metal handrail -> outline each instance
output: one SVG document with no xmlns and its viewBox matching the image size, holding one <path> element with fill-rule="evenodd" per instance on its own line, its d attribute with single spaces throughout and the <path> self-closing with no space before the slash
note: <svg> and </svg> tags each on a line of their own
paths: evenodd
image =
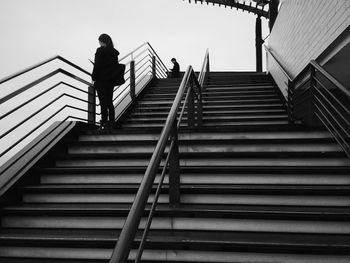
<svg viewBox="0 0 350 263">
<path fill-rule="evenodd" d="M 152 204 L 147 220 L 136 257 L 134 262 L 140 262 L 146 240 L 151 224 L 165 176 L 169 164 L 169 197 L 171 205 L 178 205 L 179 200 L 179 185 L 174 185 L 170 183 L 176 181 L 179 183 L 179 165 L 178 134 L 180 127 L 182 118 L 187 104 L 188 116 L 187 118 L 189 127 L 194 128 L 195 118 L 197 122 L 197 127 L 202 125 L 202 86 L 198 80 L 192 67 L 189 66 L 184 75 L 162 131 L 159 139 L 143 178 L 123 228 L 119 236 L 117 243 L 110 259 L 110 263 L 119 263 L 126 262 L 142 216 L 149 196 L 167 144 L 170 142 L 167 155 Z M 209 53 L 207 49 L 200 76 L 204 82 L 209 71 Z M 196 107 L 197 117 L 194 116 L 195 107 L 193 106 L 195 96 L 197 104 Z M 194 89 L 195 85 L 198 89 L 196 94 Z M 179 109 L 182 102 L 182 108 L 179 115 Z M 186 95 L 183 101 L 184 93 Z M 178 196 L 170 196 L 173 194 Z"/>
<path fill-rule="evenodd" d="M 63 104 L 63 108 L 69 108 L 81 112 L 83 111 L 87 113 L 87 118 L 83 119 L 78 116 L 76 118 L 92 124 L 97 124 L 95 119 L 100 113 L 96 111 L 96 92 L 89 81 L 70 72 L 62 68 L 58 68 L 47 73 L 35 80 L 6 95 L 0 99 L 0 103 L 10 102 L 25 91 L 30 91 L 38 85 L 43 83 L 58 74 L 62 74 L 76 80 L 80 83 L 89 87 L 85 90 L 61 81 L 50 87 L 43 90 L 31 97 L 10 109 L 1 113 L 0 119 L 10 118 L 12 116 L 27 105 L 34 105 L 33 103 L 52 90 L 58 87 L 62 84 L 67 86 L 72 90 L 85 93 L 87 100 L 65 93 L 55 99 L 40 109 L 34 107 L 33 112 L 29 112 L 29 116 L 19 120 L 19 123 L 12 127 L 2 126 L 8 130 L 6 130 L 0 134 L 0 140 L 21 127 L 20 126 L 27 122 L 27 123 L 40 114 L 47 112 L 46 107 L 58 101 L 59 99 L 67 96 L 80 101 L 86 105 L 88 110 L 67 104 Z M 159 63 L 154 63 L 154 57 L 159 57 L 149 43 L 146 42 L 123 57 L 124 61 L 129 56 L 136 52 L 143 54 L 147 53 L 145 57 L 142 61 L 138 61 L 134 63 L 135 81 L 142 78 L 147 75 L 153 72 L 152 62 L 160 74 L 159 76 L 163 77 L 168 76 L 164 67 L 165 66 L 159 67 L 159 65 L 164 65 L 160 59 L 155 60 Z M 55 60 L 59 60 L 76 69 L 85 74 L 90 78 L 91 74 L 85 70 L 60 56 L 55 56 L 27 68 L 1 80 L 0 85 L 14 79 L 41 67 Z M 130 84 L 127 83 L 113 90 L 118 94 L 113 100 L 117 100 L 121 98 L 119 93 L 123 93 L 128 86 L 130 89 Z M 14 143 L 5 149 L 0 150 L 0 156 L 1 158 L 19 143 L 13 139 Z M 18 139 L 22 142 L 32 134 L 33 134 L 33 130 Z M 40 123 L 38 127 L 42 127 L 52 119 L 49 118 Z M 53 114 L 52 118 L 56 115 L 57 114 Z M 126 98 L 125 95 L 122 100 Z M 145 47 L 145 50 L 141 49 Z M 131 84 L 130 76 L 129 79 Z"/>
<path fill-rule="evenodd" d="M 149 42 L 145 42 L 127 54 L 123 56 L 123 57 L 119 59 L 120 62 L 127 58 L 127 57 L 131 57 L 131 60 L 133 60 L 137 57 L 135 56 L 134 58 L 134 54 L 143 47 L 146 46 L 147 46 L 147 48 L 152 54 L 156 56 L 157 60 L 158 63 L 158 61 L 160 62 L 162 67 L 165 72 L 169 72 L 168 71 L 167 67 L 166 67 L 161 59 L 152 46 Z"/>
<path fill-rule="evenodd" d="M 316 78 L 316 71 L 320 73 L 329 83 L 334 88 L 343 94 L 342 98 L 350 101 L 350 91 L 344 87 L 341 83 L 330 74 L 319 64 L 315 60 L 311 60 L 309 64 L 294 78 L 291 77 L 270 49 L 265 46 L 265 49 L 277 63 L 283 73 L 288 79 L 288 109 L 289 121 L 293 124 L 296 118 L 303 119 L 311 125 L 316 125 L 314 118 L 315 117 L 325 126 L 350 159 L 350 144 L 349 140 L 350 128 L 350 110 L 349 106 L 344 104 L 329 91 L 327 85 Z M 327 96 L 333 99 L 333 103 L 326 97 Z M 326 96 L 321 90 L 322 88 L 327 94 Z M 341 113 L 339 109 L 343 110 Z"/>
<path fill-rule="evenodd" d="M 171 145 L 168 152 L 167 163 L 164 164 L 162 176 L 164 178 L 165 171 L 174 146 L 177 131 L 179 127 L 177 120 L 178 111 L 184 95 L 187 90 L 187 95 L 194 91 L 192 87 L 187 88 L 191 80 L 196 86 L 197 84 L 200 91 L 201 89 L 195 74 L 191 66 L 189 66 L 183 78 L 173 104 L 171 108 L 165 124 L 157 144 L 145 173 L 142 181 L 122 230 L 120 234 L 116 245 L 110 260 L 111 263 L 117 263 L 125 262 L 129 254 L 131 247 L 133 241 L 150 194 L 154 180 L 167 144 L 170 139 Z M 149 228 L 151 219 L 156 205 L 157 198 L 155 198 L 152 212 L 150 212 L 148 227 Z M 158 195 L 163 182 L 161 181 L 157 188 Z M 184 108 L 187 102 L 187 101 L 182 102 Z M 141 244 L 141 252 L 142 250 L 144 240 Z M 145 233 L 147 234 L 148 228 Z"/>
<path fill-rule="evenodd" d="M 274 60 L 275 62 L 276 60 L 277 64 L 283 73 L 288 79 L 289 81 L 293 81 L 293 79 L 284 67 L 279 61 L 270 49 L 265 45 L 264 46 L 265 50 L 269 53 Z"/>
<path fill-rule="evenodd" d="M 311 60 L 310 63 L 313 67 L 319 71 L 325 77 L 330 81 L 331 81 L 334 86 L 340 90 L 349 98 L 350 98 L 350 91 L 343 86 L 340 82 L 331 75 L 324 69 L 323 69 L 321 65 L 316 62 L 315 60 Z"/>
<path fill-rule="evenodd" d="M 57 59 L 62 61 L 71 66 L 88 75 L 92 75 L 89 72 L 75 64 L 64 58 L 58 55 L 55 56 L 33 65 L 25 69 L 11 75 L 0 80 L 0 84 L 2 84 L 6 82 L 22 75 L 26 73 L 42 66 L 52 61 Z"/>
<path fill-rule="evenodd" d="M 206 50 L 206 51 L 204 60 L 202 66 L 201 71 L 198 78 L 199 84 L 203 87 L 201 88 L 205 87 L 203 86 L 208 76 L 210 70 L 209 65 L 209 49 Z"/>
</svg>

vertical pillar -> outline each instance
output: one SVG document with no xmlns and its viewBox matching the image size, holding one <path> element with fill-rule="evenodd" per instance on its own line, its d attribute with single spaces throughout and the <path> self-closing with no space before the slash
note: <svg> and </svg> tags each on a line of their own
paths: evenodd
<svg viewBox="0 0 350 263">
<path fill-rule="evenodd" d="M 274 24 L 277 17 L 278 11 L 279 0 L 270 0 L 269 5 L 269 27 L 271 33 Z"/>
<path fill-rule="evenodd" d="M 152 56 L 152 74 L 153 78 L 156 78 L 156 57 L 154 56 Z"/>
<path fill-rule="evenodd" d="M 188 93 L 189 91 L 188 98 L 188 103 L 187 112 L 188 124 L 189 128 L 194 128 L 195 119 L 195 115 L 194 98 L 193 82 L 191 79 L 190 84 L 190 86 L 187 91 Z"/>
<path fill-rule="evenodd" d="M 288 120 L 290 124 L 294 124 L 294 97 L 293 99 L 294 93 L 294 83 L 293 85 L 292 81 L 288 80 L 288 113 Z"/>
<path fill-rule="evenodd" d="M 89 86 L 88 89 L 88 114 L 87 119 L 89 124 L 93 124 L 93 126 L 96 122 L 96 92 L 94 86 Z"/>
<path fill-rule="evenodd" d="M 314 67 L 311 65 L 309 65 L 310 69 L 310 81 L 309 96 L 310 96 L 308 101 L 309 105 L 309 110 L 307 120 L 308 118 L 308 124 L 313 127 L 317 126 L 318 123 L 316 115 L 315 99 L 315 95 L 316 83 L 315 76 L 316 72 Z"/>
<path fill-rule="evenodd" d="M 130 62 L 130 95 L 133 101 L 136 97 L 135 92 L 135 62 L 136 61 L 132 60 Z"/>
<path fill-rule="evenodd" d="M 180 164 L 179 160 L 180 156 L 179 157 L 178 139 L 177 122 L 177 118 L 175 118 L 175 120 L 173 124 L 172 133 L 172 138 L 173 147 L 171 153 L 170 151 L 169 164 L 169 201 L 170 205 L 174 206 L 178 206 L 180 203 Z"/>
<path fill-rule="evenodd" d="M 202 105 L 202 92 L 200 88 L 199 87 L 199 92 L 197 102 L 197 127 L 201 127 L 202 125 L 202 121 L 203 115 L 202 110 L 203 112 Z"/>
<path fill-rule="evenodd" d="M 259 16 L 257 16 L 256 21 L 256 26 L 255 30 L 256 34 L 256 71 L 258 72 L 262 72 L 262 45 L 264 41 L 262 39 L 262 34 L 261 17 Z"/>
</svg>

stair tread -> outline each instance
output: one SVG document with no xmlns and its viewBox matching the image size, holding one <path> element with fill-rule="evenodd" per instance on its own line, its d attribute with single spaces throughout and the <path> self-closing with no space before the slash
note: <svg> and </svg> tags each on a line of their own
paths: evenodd
<svg viewBox="0 0 350 263">
<path fill-rule="evenodd" d="M 283 167 L 275 166 L 277 167 L 267 167 L 261 166 L 257 168 L 255 167 L 232 167 L 214 166 L 206 167 L 194 166 L 189 167 L 180 167 L 180 171 L 183 173 L 193 172 L 191 173 L 203 173 L 203 171 L 206 173 L 214 172 L 223 173 L 241 173 L 243 172 L 261 174 L 268 174 L 283 173 L 290 172 L 299 174 L 306 173 L 310 174 L 310 173 L 314 174 L 315 172 L 314 168 L 306 166 L 302 167 L 298 166 L 290 166 L 290 170 Z M 48 173 L 52 174 L 63 173 L 69 173 L 73 172 L 78 174 L 93 173 L 99 172 L 100 173 L 104 173 L 113 174 L 121 172 L 137 172 L 144 173 L 146 167 L 117 167 L 113 166 L 97 167 L 92 166 L 90 167 L 59 167 L 37 168 L 36 171 L 40 173 Z M 329 167 L 322 167 L 322 171 L 317 171 L 320 173 L 326 173 L 331 174 L 335 173 L 348 175 L 350 171 L 349 167 L 331 166 Z"/>
<path fill-rule="evenodd" d="M 222 140 L 244 140 L 242 139 L 252 140 L 269 139 L 267 140 L 290 139 L 333 139 L 332 135 L 326 131 L 295 131 L 265 132 L 253 132 L 249 131 L 245 132 L 235 132 L 233 131 L 227 132 L 221 131 L 223 132 L 192 132 L 186 133 L 181 131 L 178 136 L 180 140 L 196 140 L 201 139 L 205 140 L 209 139 Z M 134 140 L 144 140 L 148 139 L 153 140 L 158 140 L 160 134 L 156 133 L 139 134 L 119 133 L 121 134 L 95 135 L 82 135 L 79 137 L 81 142 L 83 137 L 87 139 L 92 138 L 101 140 L 110 141 L 119 140 L 124 141 L 131 137 L 133 141 Z"/>
<path fill-rule="evenodd" d="M 301 246 L 306 248 L 315 246 L 328 247 L 337 247 L 350 248 L 350 235 L 346 234 L 342 235 L 316 234 L 299 234 L 267 233 L 235 232 L 224 232 L 216 231 L 212 232 L 206 231 L 203 232 L 171 230 L 173 231 L 150 230 L 149 234 L 147 239 L 149 243 L 174 244 L 184 244 L 189 243 L 193 244 L 200 243 L 208 245 L 221 244 L 229 245 L 266 246 Z M 72 241 L 84 243 L 115 242 L 118 238 L 118 232 L 109 230 L 109 231 L 98 230 L 94 234 L 94 230 L 84 231 L 75 231 L 72 229 L 68 231 L 62 231 L 48 230 L 40 229 L 41 233 L 37 234 L 21 232 L 15 233 L 0 233 L 0 239 L 3 242 L 9 240 L 15 241 L 16 240 L 29 242 L 30 240 L 35 241 L 40 241 L 44 242 L 55 241 L 63 242 Z M 136 235 L 136 242 L 141 238 L 140 233 Z"/>
<path fill-rule="evenodd" d="M 333 195 L 350 194 L 350 185 L 295 185 L 280 185 L 272 184 L 274 185 L 263 184 L 265 185 L 257 184 L 229 184 L 181 184 L 180 191 L 187 193 L 201 191 L 217 193 L 231 192 L 234 193 L 240 192 L 245 193 L 249 192 L 258 193 L 283 194 L 284 193 L 288 194 L 313 193 L 323 193 L 335 191 Z M 89 191 L 100 192 L 110 191 L 118 193 L 123 192 L 127 192 L 130 190 L 136 190 L 139 188 L 139 184 L 52 184 L 50 185 L 43 185 L 27 186 L 23 187 L 24 190 L 38 193 L 41 191 L 51 191 L 53 190 L 67 192 L 85 192 Z M 168 189 L 168 185 L 164 183 L 162 191 L 166 191 Z M 153 185 L 153 189 L 156 189 L 157 185 Z M 349 194 L 345 192 L 349 190 Z"/>
<path fill-rule="evenodd" d="M 315 207 L 285 206 L 276 206 L 248 205 L 250 206 L 242 205 L 228 205 L 220 204 L 212 205 L 208 204 L 182 205 L 178 207 L 174 207 L 164 204 L 158 204 L 157 207 L 156 213 L 167 212 L 177 213 L 184 216 L 189 213 L 193 213 L 204 212 L 213 217 L 220 216 L 224 213 L 226 214 L 230 213 L 234 214 L 241 213 L 260 213 L 266 215 L 270 214 L 313 215 L 321 216 L 328 215 L 350 215 L 350 207 Z M 131 207 L 131 204 L 107 204 L 103 203 L 99 204 L 76 204 L 72 203 L 68 204 L 55 204 L 57 203 L 49 204 L 30 204 L 26 204 L 15 206 L 7 206 L 0 209 L 4 213 L 13 212 L 11 213 L 22 212 L 31 212 L 35 213 L 40 212 L 46 212 L 51 211 L 59 214 L 62 211 L 69 211 L 78 213 L 85 212 L 116 212 L 121 211 L 128 213 Z M 147 205 L 145 210 L 149 211 L 151 206 Z"/>
</svg>

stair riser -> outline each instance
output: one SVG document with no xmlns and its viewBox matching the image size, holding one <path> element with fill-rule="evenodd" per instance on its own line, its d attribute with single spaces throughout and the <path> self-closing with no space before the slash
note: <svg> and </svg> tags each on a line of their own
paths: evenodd
<svg viewBox="0 0 350 263">
<path fill-rule="evenodd" d="M 337 207 L 350 206 L 350 196 L 326 196 L 304 195 L 269 195 L 263 194 L 259 195 L 245 194 L 247 195 L 239 194 L 234 195 L 226 194 L 182 194 L 180 198 L 181 200 L 181 204 L 193 204 L 232 205 L 258 205 L 297 206 L 305 207 L 312 206 L 318 206 L 323 207 L 332 206 Z M 63 203 L 67 204 L 76 203 L 83 203 L 94 204 L 98 203 L 111 204 L 119 203 L 120 204 L 132 204 L 136 193 L 136 189 L 134 194 L 115 194 L 77 193 L 73 194 L 61 193 L 42 193 L 38 194 L 34 193 L 25 193 L 23 199 L 24 203 L 46 203 L 48 204 L 53 203 L 58 204 Z M 165 194 L 161 194 L 159 200 L 159 204 L 168 204 L 170 198 Z M 150 203 L 153 201 L 153 195 L 151 195 L 147 202 Z"/>
<path fill-rule="evenodd" d="M 202 112 L 204 118 L 223 117 L 232 117 L 243 116 L 252 115 L 250 116 L 257 115 L 275 115 L 286 114 L 285 110 L 281 109 L 282 110 L 268 110 L 254 111 L 250 110 L 242 111 L 206 111 Z M 160 113 L 159 111 L 157 112 L 135 112 L 130 115 L 130 117 L 134 119 L 139 118 L 165 118 L 167 117 L 169 113 L 168 112 L 164 112 Z M 187 111 L 182 115 L 187 118 Z M 180 112 L 176 115 L 180 116 Z"/>
<path fill-rule="evenodd" d="M 350 159 L 340 158 L 335 159 L 319 158 L 280 158 L 282 159 L 270 158 L 263 159 L 255 158 L 238 158 L 198 159 L 192 158 L 194 159 L 180 159 L 180 165 L 184 167 L 187 166 L 216 167 L 224 166 L 229 167 L 258 167 L 272 167 L 276 166 L 289 167 L 293 166 L 300 167 L 321 167 L 319 168 L 330 166 L 345 166 L 350 167 Z M 57 167 L 97 167 L 112 166 L 121 167 L 125 166 L 146 167 L 149 163 L 149 158 L 145 159 L 95 159 L 65 160 L 57 160 L 56 163 Z M 164 162 L 163 160 L 160 165 L 163 166 Z"/>
<path fill-rule="evenodd" d="M 272 109 L 276 109 L 280 110 L 285 109 L 283 105 L 279 103 L 272 103 L 270 104 L 259 104 L 237 105 L 207 105 L 203 107 L 203 111 L 211 111 L 216 110 L 214 111 L 227 110 L 257 110 Z M 170 106 L 166 105 L 153 106 L 151 105 L 138 105 L 138 107 L 132 112 L 137 112 L 141 111 L 142 112 L 153 111 L 157 112 L 162 111 L 167 114 L 170 110 Z"/>
<path fill-rule="evenodd" d="M 204 109 L 206 106 L 213 105 L 232 105 L 257 104 L 275 104 L 280 103 L 280 100 L 275 98 L 270 98 L 265 100 L 250 98 L 239 98 L 236 100 L 232 99 L 220 100 L 204 100 L 202 101 Z M 141 106 L 141 107 L 150 106 L 159 106 L 163 105 L 164 106 L 168 105 L 170 106 L 170 108 L 173 103 L 173 101 L 155 101 L 157 100 L 151 101 L 152 100 L 148 101 L 142 101 L 137 104 Z"/>
<path fill-rule="evenodd" d="M 325 139 L 329 139 L 334 142 L 331 135 L 327 132 L 297 132 L 293 131 L 285 132 L 282 131 L 278 132 L 250 132 L 206 132 L 186 133 L 182 133 L 178 134 L 180 142 L 182 140 L 250 140 L 248 139 L 257 140 L 275 140 L 273 139 L 282 140 L 299 140 L 297 139 L 303 140 L 308 139 L 312 140 Z M 79 141 L 123 141 L 144 141 L 148 140 L 153 141 L 157 141 L 159 137 L 159 134 L 152 134 L 119 134 L 97 135 L 83 135 L 79 136 Z"/>
<path fill-rule="evenodd" d="M 333 222 L 311 221 L 272 220 L 260 220 L 238 219 L 198 218 L 176 218 L 154 218 L 152 221 L 152 230 L 180 230 L 203 231 L 234 231 L 255 232 L 288 233 L 302 233 L 325 234 L 350 234 L 350 222 Z M 50 216 L 46 217 L 28 217 L 2 216 L 2 223 L 3 227 L 12 228 L 55 228 L 66 229 L 70 228 L 77 229 L 116 229 L 121 230 L 125 221 L 125 217 L 89 217 L 85 216 L 79 217 Z M 144 229 L 146 221 L 146 218 L 141 219 L 139 228 Z"/>
<path fill-rule="evenodd" d="M 219 96 L 216 94 L 207 94 L 202 97 L 203 101 L 207 101 L 218 100 L 216 101 L 223 100 L 242 100 L 246 99 L 257 100 L 262 99 L 260 100 L 271 99 L 275 99 L 279 97 L 274 93 L 270 93 L 272 94 L 263 94 L 259 95 L 251 94 L 246 95 L 238 94 L 227 95 L 223 96 Z M 159 101 L 174 100 L 175 96 L 153 96 L 149 97 L 142 98 L 142 102 L 153 101 Z"/>
<path fill-rule="evenodd" d="M 310 152 L 316 153 L 318 152 L 322 153 L 332 152 L 342 152 L 342 148 L 340 146 L 333 144 L 327 144 L 321 145 L 317 144 L 313 145 L 288 144 L 270 145 L 239 145 L 235 144 L 231 145 L 207 145 L 203 142 L 204 145 L 195 146 L 189 145 L 184 145 L 179 147 L 179 151 L 183 153 L 188 152 L 192 153 L 209 152 L 230 152 L 235 153 L 239 152 L 244 153 L 249 152 L 253 153 L 258 152 L 267 152 L 265 153 L 278 152 L 284 153 L 291 152 Z M 155 146 L 155 142 L 154 145 L 127 146 L 121 145 L 123 146 L 80 146 L 71 147 L 67 150 L 69 154 L 81 154 L 104 153 L 153 153 Z"/>
<path fill-rule="evenodd" d="M 284 253 L 260 253 L 238 252 L 187 250 L 172 250 L 166 249 L 162 250 L 156 249 L 149 250 L 145 249 L 143 253 L 142 259 L 148 263 L 153 262 L 169 262 L 173 263 L 177 262 L 220 263 L 245 262 L 264 263 L 270 262 L 287 263 L 328 263 L 332 262 L 343 263 L 350 263 L 350 255 L 315 255 Z M 112 249 L 96 248 L 64 248 L 56 247 L 52 248 L 24 247 L 17 247 L 5 246 L 0 248 L 0 254 L 7 257 L 24 258 L 45 259 L 49 257 L 58 259 L 75 260 L 67 263 L 72 263 L 79 259 L 94 260 L 93 262 L 100 262 L 96 260 L 109 260 L 112 253 Z M 136 251 L 131 249 L 129 260 L 134 259 L 136 255 Z M 63 260 L 61 263 L 67 262 Z M 28 263 L 35 263 L 33 262 L 25 262 Z M 3 261 L 7 263 L 8 261 Z"/>
<path fill-rule="evenodd" d="M 273 120 L 269 119 L 271 118 L 267 118 L 259 121 L 253 121 L 249 119 L 245 120 L 230 121 L 226 120 L 225 122 L 209 121 L 204 122 L 201 127 L 208 127 L 219 128 L 217 127 L 223 128 L 227 127 L 231 129 L 242 129 L 243 127 L 241 126 L 251 127 L 256 126 L 257 128 L 261 128 L 261 126 L 269 126 L 270 130 L 275 124 L 276 128 L 280 128 L 283 125 L 287 125 L 289 124 L 287 119 Z M 144 123 L 141 122 L 137 123 L 125 123 L 122 128 L 134 128 L 138 129 L 147 128 L 157 128 L 161 129 L 165 126 L 164 125 L 165 122 L 155 123 Z M 184 122 L 181 122 L 180 127 L 188 128 L 188 123 Z"/>
<path fill-rule="evenodd" d="M 254 120 L 263 120 L 267 121 L 271 120 L 275 121 L 276 120 L 283 120 L 281 121 L 288 119 L 288 115 L 284 114 L 280 114 L 282 115 L 261 115 L 253 116 L 255 115 L 239 116 L 235 116 L 205 117 L 204 115 L 203 121 L 206 122 L 222 120 L 223 122 L 229 121 L 227 122 L 241 121 L 239 122 Z M 165 123 L 166 119 L 165 117 L 163 118 L 159 118 L 151 117 L 149 118 L 130 118 L 124 123 L 140 123 L 144 124 L 149 123 L 155 124 L 156 123 Z M 182 116 L 182 122 L 186 122 L 188 121 L 187 117 Z"/>
<path fill-rule="evenodd" d="M 305 174 L 278 174 L 274 175 L 258 174 L 215 174 L 215 177 L 211 174 L 181 174 L 180 179 L 181 185 L 186 184 L 214 184 L 218 185 L 233 184 L 248 184 L 257 185 L 257 184 L 284 185 L 350 185 L 350 175 L 327 175 L 317 174 L 313 175 Z M 40 176 L 40 184 L 120 184 L 139 184 L 143 178 L 143 174 L 118 174 L 114 175 L 94 174 L 85 174 L 81 175 L 77 174 L 68 174 L 46 175 L 44 174 Z M 164 184 L 168 184 L 168 177 L 166 176 L 164 180 Z M 159 176 L 156 176 L 155 183 L 159 183 Z"/>
<path fill-rule="evenodd" d="M 224 91 L 217 91 L 213 92 L 203 91 L 203 97 L 208 97 L 206 96 L 215 97 L 222 97 L 238 95 L 238 96 L 247 95 L 253 95 L 251 96 L 260 95 L 258 96 L 265 95 L 269 96 L 273 95 L 277 95 L 275 91 L 272 87 L 271 89 L 259 90 L 253 90 L 255 89 L 249 90 L 245 90 L 239 91 L 235 90 L 229 91 L 228 90 Z M 163 99 L 166 98 L 175 98 L 176 94 L 176 90 L 172 91 L 164 91 L 161 94 L 162 90 L 154 90 L 156 91 L 151 91 L 146 94 L 142 97 L 142 100 L 148 98 L 146 99 L 153 98 Z"/>
</svg>

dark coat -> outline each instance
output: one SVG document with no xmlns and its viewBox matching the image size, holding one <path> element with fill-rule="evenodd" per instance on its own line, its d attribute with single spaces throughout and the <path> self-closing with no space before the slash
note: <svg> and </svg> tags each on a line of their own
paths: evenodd
<svg viewBox="0 0 350 263">
<path fill-rule="evenodd" d="M 105 82 L 112 81 L 115 76 L 115 69 L 117 64 L 118 66 L 118 58 L 119 52 L 115 49 L 111 47 L 100 47 L 96 50 L 95 57 L 95 61 L 93 70 L 92 75 L 92 80 L 95 81 L 101 81 Z"/>
<path fill-rule="evenodd" d="M 180 67 L 178 63 L 178 62 L 175 61 L 174 64 L 173 68 L 171 72 L 171 76 L 172 78 L 176 78 L 180 77 Z"/>
</svg>

